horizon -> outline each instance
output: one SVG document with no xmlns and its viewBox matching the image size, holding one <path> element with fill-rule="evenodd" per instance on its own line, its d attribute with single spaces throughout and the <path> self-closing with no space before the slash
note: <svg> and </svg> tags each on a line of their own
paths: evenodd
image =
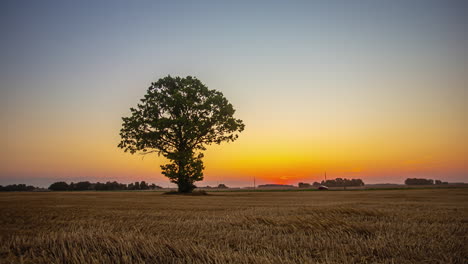
<svg viewBox="0 0 468 264">
<path fill-rule="evenodd" d="M 125 181 L 123 182 L 106 178 L 103 178 L 95 180 L 91 180 L 84 178 L 78 178 L 72 179 L 68 178 L 60 179 L 37 179 L 35 178 L 33 182 L 37 182 L 39 184 L 32 184 L 29 182 L 22 180 L 13 179 L 14 183 L 6 180 L 7 184 L 0 181 L 0 186 L 3 186 L 15 184 L 22 184 L 31 185 L 35 187 L 44 188 L 48 188 L 52 183 L 59 182 L 65 182 L 69 184 L 71 183 L 84 182 L 96 183 L 98 182 L 103 183 L 116 181 L 116 182 L 128 185 L 133 183 L 138 182 L 144 181 L 149 184 L 155 184 L 163 188 L 176 189 L 177 185 L 172 183 L 164 182 L 155 182 L 150 179 L 146 180 Z M 207 187 L 216 188 L 220 184 L 225 184 L 229 188 L 253 188 L 254 186 L 253 181 L 249 184 L 241 181 L 240 185 L 235 185 L 235 181 L 229 181 L 229 180 L 225 182 L 221 181 L 213 182 L 201 181 L 196 184 L 198 188 L 203 188 Z M 259 187 L 261 185 L 281 185 L 297 187 L 299 183 L 307 183 L 312 184 L 315 182 L 321 183 L 323 179 L 322 180 L 310 181 L 302 181 L 286 183 L 260 182 L 255 182 L 255 187 Z M 405 185 L 405 182 L 375 182 L 369 183 L 364 181 L 365 185 Z M 447 184 L 468 184 L 468 183 L 464 182 L 460 182 L 452 181 Z M 444 179 L 429 179 L 432 180 L 440 180 L 444 183 Z M 330 178 L 327 180 L 334 180 L 337 178 Z M 355 179 L 360 179 L 358 178 L 352 178 Z M 234 185 L 231 185 L 232 182 Z"/>
<path fill-rule="evenodd" d="M 247 2 L 219 3 L 213 1 L 168 3 L 145 1 L 137 2 L 103 1 L 98 3 L 53 1 L 29 2 L 5 1 L 0 4 L 2 42 L 0 46 L 0 117 L 5 127 L 0 133 L 4 147 L 0 151 L 0 185 L 23 183 L 46 187 L 56 181 L 123 182 L 144 181 L 162 186 L 174 186 L 161 173 L 160 166 L 166 160 L 157 156 L 130 155 L 117 148 L 122 120 L 144 95 L 150 83 L 164 76 L 195 76 L 209 88 L 221 91 L 237 111 L 235 116 L 245 122 L 246 128 L 235 142 L 209 146 L 205 154 L 205 179 L 196 186 L 214 186 L 221 183 L 231 186 L 248 187 L 256 178 L 256 184 L 290 184 L 320 182 L 326 170 L 328 178 L 361 178 L 366 184 L 387 183 L 401 184 L 407 178 L 425 178 L 450 182 L 468 182 L 468 94 L 466 68 L 468 64 L 467 3 L 462 1 L 397 1 L 390 3 L 331 1 L 280 3 Z"/>
</svg>

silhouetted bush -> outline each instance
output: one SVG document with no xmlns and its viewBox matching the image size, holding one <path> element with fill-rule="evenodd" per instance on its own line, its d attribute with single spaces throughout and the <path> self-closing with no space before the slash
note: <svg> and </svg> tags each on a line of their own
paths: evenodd
<svg viewBox="0 0 468 264">
<path fill-rule="evenodd" d="M 217 188 L 222 189 L 228 189 L 228 187 L 224 184 L 219 184 L 217 187 Z"/>
</svg>

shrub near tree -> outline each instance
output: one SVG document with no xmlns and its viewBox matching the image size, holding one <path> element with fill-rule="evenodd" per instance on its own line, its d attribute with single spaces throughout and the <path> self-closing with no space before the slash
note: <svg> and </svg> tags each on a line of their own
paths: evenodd
<svg viewBox="0 0 468 264">
<path fill-rule="evenodd" d="M 156 153 L 171 161 L 167 164 L 161 165 L 162 173 L 178 186 L 178 191 L 184 193 L 191 192 L 195 187 L 194 182 L 202 180 L 204 166 L 202 161 L 203 155 L 202 151 L 206 150 L 207 145 L 233 141 L 237 140 L 238 134 L 245 128 L 242 120 L 234 118 L 235 110 L 221 92 L 209 89 L 199 80 L 190 76 L 184 78 L 167 76 L 151 84 L 146 94 L 136 108 L 130 108 L 131 116 L 123 118 L 122 128 L 120 132 L 121 140 L 118 146 L 126 152 L 145 154 Z"/>
</svg>

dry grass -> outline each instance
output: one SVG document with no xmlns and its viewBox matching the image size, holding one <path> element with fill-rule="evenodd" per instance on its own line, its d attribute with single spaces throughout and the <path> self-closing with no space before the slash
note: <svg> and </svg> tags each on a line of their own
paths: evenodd
<svg viewBox="0 0 468 264">
<path fill-rule="evenodd" d="M 207 196 L 176 196 L 150 192 L 0 193 L 0 263 L 7 263 L 467 263 L 468 189 L 315 192 L 217 193 Z"/>
</svg>

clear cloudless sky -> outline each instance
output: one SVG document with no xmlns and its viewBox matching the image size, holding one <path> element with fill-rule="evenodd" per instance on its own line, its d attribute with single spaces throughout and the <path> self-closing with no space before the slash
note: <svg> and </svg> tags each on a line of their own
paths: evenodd
<svg viewBox="0 0 468 264">
<path fill-rule="evenodd" d="M 230 186 L 249 186 L 255 176 L 258 183 L 296 184 L 300 181 L 321 181 L 325 170 L 329 177 L 361 178 L 367 183 L 389 182 L 402 183 L 407 177 L 424 177 L 453 182 L 468 181 L 468 20 L 468 1 L 397 0 L 393 1 L 143 1 L 38 1 L 6 0 L 0 2 L 0 115 L 1 119 L 0 184 L 25 183 L 46 186 L 55 180 L 76 181 L 83 180 L 128 182 L 144 180 L 168 187 L 170 182 L 161 175 L 159 166 L 166 161 L 156 156 L 129 155 L 117 148 L 121 120 L 145 93 L 151 82 L 165 76 L 196 76 L 210 88 L 222 91 L 237 110 L 236 116 L 245 121 L 246 129 L 235 143 L 210 146 L 205 155 L 205 180 L 200 185 L 224 183 Z"/>
</svg>

